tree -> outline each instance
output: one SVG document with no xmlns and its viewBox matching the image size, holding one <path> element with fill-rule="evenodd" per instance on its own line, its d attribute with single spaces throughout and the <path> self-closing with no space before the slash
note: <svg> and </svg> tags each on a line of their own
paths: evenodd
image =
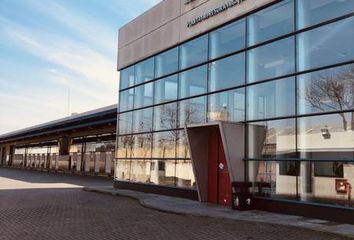
<svg viewBox="0 0 354 240">
<path fill-rule="evenodd" d="M 327 111 L 331 110 L 336 111 L 342 111 L 354 108 L 354 67 L 352 64 L 351 66 L 342 68 L 338 72 L 326 71 L 324 72 L 314 79 L 309 79 L 312 81 L 306 86 L 305 93 L 305 98 L 306 102 L 310 104 L 310 106 L 321 111 Z M 342 119 L 343 127 L 344 131 L 347 131 L 348 127 L 348 121 L 344 112 L 339 113 Z M 354 130 L 354 112 L 352 112 L 351 121 L 351 129 Z"/>
</svg>

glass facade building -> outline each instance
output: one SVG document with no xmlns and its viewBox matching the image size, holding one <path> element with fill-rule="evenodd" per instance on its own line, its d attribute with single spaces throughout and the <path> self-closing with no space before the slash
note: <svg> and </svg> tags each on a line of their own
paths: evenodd
<svg viewBox="0 0 354 240">
<path fill-rule="evenodd" d="M 252 183 L 252 192 L 256 197 L 326 204 L 354 208 L 354 194 L 341 191 L 341 187 L 354 185 L 354 0 L 283 0 L 251 13 L 195 38 L 121 70 L 120 77 L 118 128 L 116 159 L 116 180 L 121 181 L 179 188 L 196 189 L 196 184 L 184 126 L 191 124 L 223 121 L 243 123 L 246 127 L 245 142 L 246 180 Z"/>
</svg>

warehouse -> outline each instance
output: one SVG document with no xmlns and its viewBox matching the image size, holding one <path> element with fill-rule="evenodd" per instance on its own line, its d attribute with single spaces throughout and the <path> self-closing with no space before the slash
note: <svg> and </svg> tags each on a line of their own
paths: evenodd
<svg viewBox="0 0 354 240">
<path fill-rule="evenodd" d="M 35 170 L 72 173 L 108 176 L 113 176 L 114 168 L 115 143 L 116 137 L 117 105 L 110 106 L 79 114 L 17 131 L 2 135 L 0 135 L 0 162 L 1 166 Z"/>
<path fill-rule="evenodd" d="M 255 207 L 261 209 L 345 221 L 353 221 L 354 207 L 354 103 L 354 52 L 352 45 L 354 38 L 354 0 L 250 0 L 238 1 L 216 0 L 165 0 L 119 29 L 119 40 L 118 68 L 120 76 L 115 186 L 190 198 L 243 209 Z"/>
</svg>

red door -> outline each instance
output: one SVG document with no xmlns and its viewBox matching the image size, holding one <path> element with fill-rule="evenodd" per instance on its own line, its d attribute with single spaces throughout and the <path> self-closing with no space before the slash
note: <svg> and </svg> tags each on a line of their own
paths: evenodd
<svg viewBox="0 0 354 240">
<path fill-rule="evenodd" d="M 216 127 L 211 133 L 209 137 L 208 162 L 208 201 L 212 203 L 228 206 L 231 206 L 232 197 L 231 192 L 231 186 L 228 168 L 220 134 L 218 129 Z"/>
</svg>

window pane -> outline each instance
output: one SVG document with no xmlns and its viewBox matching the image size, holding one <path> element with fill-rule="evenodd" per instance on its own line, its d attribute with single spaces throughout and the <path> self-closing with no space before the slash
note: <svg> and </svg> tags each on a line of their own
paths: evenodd
<svg viewBox="0 0 354 240">
<path fill-rule="evenodd" d="M 295 199 L 298 193 L 297 190 L 298 175 L 299 163 L 293 162 L 283 162 L 263 161 L 258 162 L 251 162 L 249 166 L 250 171 L 249 175 L 250 177 L 250 181 L 253 182 L 254 188 L 254 194 L 258 196 L 265 197 L 280 198 L 291 199 Z M 287 171 L 293 174 L 288 174 L 284 175 L 284 171 Z"/>
<path fill-rule="evenodd" d="M 354 147 L 354 112 L 349 113 L 343 113 L 310 117 L 299 118 L 298 123 L 298 146 L 301 158 L 337 159 L 354 159 Z"/>
<path fill-rule="evenodd" d="M 133 112 L 133 131 L 134 133 L 145 132 L 151 132 L 152 130 L 152 120 L 153 108 L 149 108 L 145 109 L 139 110 Z"/>
<path fill-rule="evenodd" d="M 298 76 L 298 93 L 299 101 L 298 106 L 300 114 L 334 111 L 349 110 L 354 109 L 354 65 L 347 65 L 345 66 L 306 74 Z"/>
<path fill-rule="evenodd" d="M 208 60 L 208 35 L 206 35 L 193 40 L 188 42 L 184 44 L 180 47 L 181 54 L 180 59 L 180 69 L 184 69 L 191 66 L 204 62 Z"/>
<path fill-rule="evenodd" d="M 206 97 L 197 97 L 199 98 L 195 98 L 182 101 L 179 102 L 179 109 L 178 107 L 179 115 L 178 113 L 179 119 L 179 127 L 183 127 L 187 124 L 198 123 L 204 123 L 206 120 Z"/>
<path fill-rule="evenodd" d="M 354 178 L 352 172 L 354 169 L 354 165 L 338 162 L 301 162 L 301 177 L 299 180 L 299 185 L 302 186 L 299 190 L 299 193 L 302 201 L 314 202 L 347 206 L 353 206 L 354 201 L 348 201 L 348 190 L 345 190 L 345 187 L 340 188 L 345 191 L 341 193 L 336 183 L 340 181 L 342 186 L 354 183 Z"/>
<path fill-rule="evenodd" d="M 130 173 L 131 165 L 130 167 L 131 160 L 129 160 L 117 159 L 116 162 L 115 166 L 116 166 L 115 174 L 115 178 L 116 180 L 125 181 L 129 181 L 130 177 Z"/>
<path fill-rule="evenodd" d="M 196 187 L 196 184 L 193 169 L 191 160 L 177 160 L 176 163 L 176 185 L 177 187 L 186 188 L 192 188 Z"/>
<path fill-rule="evenodd" d="M 151 161 L 149 160 L 131 160 L 131 168 L 130 181 L 133 182 L 144 183 L 148 184 L 151 182 L 150 177 L 150 171 Z"/>
<path fill-rule="evenodd" d="M 130 87 L 134 85 L 135 81 L 135 67 L 133 66 L 126 69 L 120 71 L 120 89 L 122 89 Z"/>
<path fill-rule="evenodd" d="M 134 158 L 151 158 L 152 137 L 152 134 L 143 134 L 141 135 L 134 135 L 133 138 L 134 143 L 133 144 L 132 153 L 131 157 Z"/>
<path fill-rule="evenodd" d="M 351 173 L 354 169 L 354 164 L 350 163 L 332 162 L 267 162 L 263 161 L 261 162 L 254 162 L 250 163 L 250 180 L 253 182 L 255 195 L 266 197 L 299 200 L 306 202 L 339 205 L 348 207 L 352 207 L 354 202 L 348 198 L 349 192 L 349 188 L 344 187 L 354 184 L 354 179 Z M 293 175 L 289 174 L 283 175 L 284 167 L 291 172 L 300 173 Z"/>
<path fill-rule="evenodd" d="M 245 120 L 245 90 L 244 88 L 238 89 L 219 93 L 210 95 L 209 97 L 208 120 L 209 122 L 218 121 L 226 121 L 237 122 Z"/>
<path fill-rule="evenodd" d="M 354 17 L 347 19 L 305 32 L 298 35 L 298 62 L 299 70 L 302 71 L 343 62 L 354 60 L 354 50 L 353 46 L 354 32 Z"/>
<path fill-rule="evenodd" d="M 162 130 L 176 129 L 177 119 L 177 103 L 170 103 L 172 104 L 168 104 L 157 106 L 155 107 L 154 112 L 154 129 L 155 131 Z"/>
<path fill-rule="evenodd" d="M 245 33 L 246 28 L 245 25 L 245 18 L 236 22 L 230 24 L 224 27 L 218 29 L 210 33 L 210 58 L 213 59 L 224 55 L 230 53 L 235 52 L 244 48 L 245 48 L 245 38 L 246 40 Z"/>
<path fill-rule="evenodd" d="M 156 78 L 173 73 L 178 71 L 178 55 L 179 55 L 178 51 L 178 47 L 175 48 L 170 50 L 156 56 Z"/>
<path fill-rule="evenodd" d="M 135 110 L 137 108 L 139 108 L 152 105 L 153 103 L 153 83 L 149 83 L 135 88 L 134 106 Z"/>
<path fill-rule="evenodd" d="M 294 37 L 290 37 L 255 49 L 250 50 L 248 53 L 248 82 L 254 82 L 267 79 L 283 76 L 284 75 L 293 73 L 295 71 L 294 42 Z"/>
<path fill-rule="evenodd" d="M 164 132 L 154 133 L 153 138 L 153 158 L 175 158 L 176 140 L 176 136 L 177 132 L 175 131 L 166 131 L 168 132 Z"/>
<path fill-rule="evenodd" d="M 151 182 L 158 185 L 169 186 L 175 187 L 175 160 L 163 160 L 165 161 L 159 160 L 152 160 L 151 163 Z"/>
<path fill-rule="evenodd" d="M 314 176 L 317 177 L 328 177 L 339 178 L 343 178 L 344 172 L 343 165 L 345 164 L 338 162 L 315 162 L 314 165 Z"/>
<path fill-rule="evenodd" d="M 203 66 L 186 71 L 181 73 L 179 79 L 179 97 L 182 98 L 189 97 L 205 93 L 207 92 L 207 65 L 203 65 Z"/>
<path fill-rule="evenodd" d="M 240 54 L 236 55 L 220 60 L 210 63 L 210 72 L 209 91 L 215 91 L 234 87 L 246 84 L 245 83 L 245 53 Z"/>
<path fill-rule="evenodd" d="M 178 131 L 177 136 L 177 147 L 176 152 L 177 158 L 185 159 L 190 158 L 190 154 L 189 149 L 187 138 L 184 130 L 180 130 L 182 131 Z"/>
<path fill-rule="evenodd" d="M 272 39 L 276 37 L 284 35 L 294 31 L 294 4 L 293 0 L 287 0 L 279 3 L 273 6 L 260 11 L 253 14 L 248 17 L 248 35 L 249 46 Z"/>
<path fill-rule="evenodd" d="M 171 101 L 176 100 L 177 98 L 178 76 L 177 74 L 172 76 L 159 80 L 154 83 L 155 91 L 155 104 Z"/>
<path fill-rule="evenodd" d="M 138 84 L 149 81 L 153 79 L 154 79 L 154 58 L 150 58 L 150 59 L 144 61 L 136 65 L 135 69 L 136 71 L 136 84 Z"/>
<path fill-rule="evenodd" d="M 119 93 L 119 100 L 120 98 L 119 105 L 119 111 L 122 112 L 127 111 L 133 109 L 134 93 L 134 89 L 130 89 L 123 91 Z"/>
<path fill-rule="evenodd" d="M 291 158 L 296 157 L 296 140 L 295 119 L 287 119 L 285 120 L 279 120 L 253 123 L 249 124 L 248 129 L 248 156 L 251 158 Z"/>
<path fill-rule="evenodd" d="M 287 78 L 255 85 L 248 87 L 247 90 L 248 107 L 247 118 L 249 120 L 264 119 L 269 118 L 286 116 L 295 114 L 295 78 Z"/>
<path fill-rule="evenodd" d="M 128 113 L 123 113 L 118 115 L 118 132 L 120 135 L 127 134 L 131 133 L 132 132 L 133 118 L 133 113 L 131 112 L 126 112 Z"/>
<path fill-rule="evenodd" d="M 354 0 L 298 0 L 298 7 L 297 11 L 298 17 L 297 16 L 298 22 L 298 28 L 300 29 L 323 22 L 327 20 L 333 19 L 340 16 L 348 14 L 354 11 Z"/>
</svg>

